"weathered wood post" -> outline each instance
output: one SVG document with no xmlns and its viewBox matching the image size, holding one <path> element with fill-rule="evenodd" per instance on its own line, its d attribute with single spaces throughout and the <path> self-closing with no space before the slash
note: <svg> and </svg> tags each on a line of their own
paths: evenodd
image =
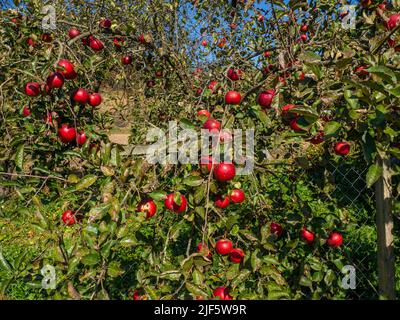
<svg viewBox="0 0 400 320">
<path fill-rule="evenodd" d="M 390 165 L 390 159 L 385 155 L 378 155 L 377 164 L 383 168 L 383 171 L 382 175 L 375 184 L 376 202 L 376 219 L 378 243 L 378 269 L 379 293 L 383 298 L 390 299 L 395 299 L 395 261 L 393 243 L 393 229 L 392 206 L 392 191 Z"/>
</svg>

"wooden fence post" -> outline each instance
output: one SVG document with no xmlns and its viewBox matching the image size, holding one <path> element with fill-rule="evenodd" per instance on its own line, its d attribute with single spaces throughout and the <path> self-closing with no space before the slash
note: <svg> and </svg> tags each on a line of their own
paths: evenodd
<svg viewBox="0 0 400 320">
<path fill-rule="evenodd" d="M 383 168 L 383 174 L 375 184 L 376 202 L 376 219 L 378 243 L 378 268 L 379 290 L 379 295 L 387 299 L 395 299 L 395 261 L 393 245 L 393 229 L 392 206 L 392 191 L 390 167 L 390 159 L 385 155 L 378 155 L 377 164 Z"/>
</svg>

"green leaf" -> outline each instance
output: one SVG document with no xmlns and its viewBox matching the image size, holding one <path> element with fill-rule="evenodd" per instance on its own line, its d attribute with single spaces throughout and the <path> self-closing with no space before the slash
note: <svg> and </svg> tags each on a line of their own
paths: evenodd
<svg viewBox="0 0 400 320">
<path fill-rule="evenodd" d="M 383 172 L 383 168 L 382 167 L 375 164 L 374 164 L 369 167 L 366 177 L 367 187 L 369 188 L 381 177 Z"/>
<path fill-rule="evenodd" d="M 100 260 L 100 256 L 99 253 L 95 252 L 92 252 L 82 257 L 81 262 L 86 265 L 91 266 L 98 264 Z"/>
<path fill-rule="evenodd" d="M 324 136 L 326 137 L 330 137 L 336 135 L 341 126 L 341 124 L 335 121 L 331 121 L 327 123 L 324 128 Z"/>
<path fill-rule="evenodd" d="M 377 75 L 384 80 L 390 82 L 394 84 L 398 81 L 397 80 L 395 73 L 392 70 L 385 66 L 379 65 L 375 66 L 373 66 L 367 69 L 366 70 L 371 73 Z"/>
<path fill-rule="evenodd" d="M 188 282 L 186 282 L 185 285 L 187 290 L 195 296 L 197 297 L 198 296 L 206 297 L 209 295 L 204 291 L 202 290 L 198 287 Z"/>
<path fill-rule="evenodd" d="M 98 177 L 92 174 L 89 174 L 82 178 L 80 182 L 75 186 L 75 190 L 77 191 L 89 188 L 89 187 L 95 183 Z"/>
<path fill-rule="evenodd" d="M 204 181 L 204 179 L 202 177 L 198 176 L 188 176 L 190 177 L 186 177 L 183 181 L 184 184 L 193 187 L 197 187 L 201 185 Z"/>
<path fill-rule="evenodd" d="M 24 152 L 24 144 L 22 144 L 18 146 L 15 157 L 15 163 L 18 169 L 23 170 Z"/>
<path fill-rule="evenodd" d="M 159 201 L 164 201 L 167 195 L 165 191 L 159 190 L 155 190 L 157 191 L 154 191 L 150 193 L 149 192 L 149 196 L 154 200 Z"/>
<path fill-rule="evenodd" d="M 108 266 L 107 273 L 110 277 L 114 278 L 119 276 L 124 273 L 124 270 L 121 268 L 120 263 L 121 262 L 115 261 L 111 261 L 109 265 Z"/>
</svg>

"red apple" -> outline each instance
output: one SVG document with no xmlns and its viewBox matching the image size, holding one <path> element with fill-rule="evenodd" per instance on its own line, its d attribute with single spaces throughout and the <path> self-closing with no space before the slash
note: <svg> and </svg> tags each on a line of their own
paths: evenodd
<svg viewBox="0 0 400 320">
<path fill-rule="evenodd" d="M 41 37 L 42 41 L 49 43 L 50 42 L 53 40 L 52 37 L 52 35 L 48 33 L 43 33 Z"/>
<path fill-rule="evenodd" d="M 62 220 L 65 225 L 74 225 L 76 223 L 76 219 L 74 213 L 70 210 L 66 210 L 62 215 Z"/>
<path fill-rule="evenodd" d="M 31 112 L 28 106 L 25 106 L 23 109 L 22 113 L 24 117 L 27 117 L 31 115 Z"/>
<path fill-rule="evenodd" d="M 102 98 L 101 94 L 97 93 L 93 93 L 89 95 L 89 97 L 88 101 L 89 105 L 95 107 L 101 104 L 102 100 Z"/>
<path fill-rule="evenodd" d="M 336 154 L 343 156 L 349 154 L 350 150 L 350 144 L 348 142 L 344 141 L 336 143 L 336 144 L 334 148 Z"/>
<path fill-rule="evenodd" d="M 230 296 L 229 291 L 226 287 L 221 286 L 213 290 L 213 296 L 215 297 L 219 297 L 221 301 L 222 300 L 232 300 L 233 298 L 234 297 Z"/>
<path fill-rule="evenodd" d="M 63 86 L 64 82 L 64 76 L 59 72 L 54 72 L 47 78 L 46 83 L 51 89 L 54 88 L 60 88 Z"/>
<path fill-rule="evenodd" d="M 207 41 L 205 40 L 204 39 L 201 43 L 202 46 L 207 46 Z"/>
<path fill-rule="evenodd" d="M 170 210 L 176 213 L 181 213 L 185 211 L 187 206 L 187 201 L 184 195 L 182 195 L 180 196 L 181 204 L 176 203 L 174 200 L 174 193 L 172 193 L 168 195 L 165 201 L 165 206 Z"/>
<path fill-rule="evenodd" d="M 200 110 L 197 113 L 197 117 L 206 117 L 207 119 L 211 117 L 211 115 L 209 111 L 204 109 Z"/>
<path fill-rule="evenodd" d="M 343 236 L 338 232 L 331 232 L 327 240 L 327 244 L 331 247 L 337 247 L 341 246 L 341 245 L 343 241 Z"/>
<path fill-rule="evenodd" d="M 212 253 L 211 252 L 208 248 L 207 246 L 202 243 L 199 243 L 197 247 L 197 252 L 200 253 L 204 253 L 205 256 L 210 259 L 212 257 Z"/>
<path fill-rule="evenodd" d="M 60 139 L 63 143 L 67 143 L 72 141 L 75 140 L 76 136 L 76 131 L 74 127 L 71 127 L 67 124 L 62 124 L 61 128 L 58 129 L 58 134 L 60 138 Z"/>
<path fill-rule="evenodd" d="M 300 37 L 300 40 L 304 42 L 307 41 L 308 38 L 306 34 L 302 34 Z"/>
<path fill-rule="evenodd" d="M 232 241 L 231 241 L 227 239 L 221 239 L 217 241 L 216 244 L 215 248 L 217 253 L 221 255 L 227 255 L 231 253 L 233 248 L 233 246 Z"/>
<path fill-rule="evenodd" d="M 113 44 L 114 42 L 115 47 L 120 48 L 123 43 L 125 42 L 125 39 L 121 37 L 114 37 Z"/>
<path fill-rule="evenodd" d="M 324 142 L 324 132 L 322 131 L 318 133 L 314 136 L 314 137 L 310 139 L 310 142 L 315 145 L 320 144 Z"/>
<path fill-rule="evenodd" d="M 87 139 L 86 135 L 84 131 L 80 131 L 80 133 L 79 131 L 76 137 L 76 140 L 78 145 L 84 145 L 84 143 L 85 143 Z"/>
<path fill-rule="evenodd" d="M 236 105 L 240 104 L 242 98 L 240 93 L 236 91 L 230 91 L 226 93 L 225 98 L 225 103 L 227 104 Z"/>
<path fill-rule="evenodd" d="M 81 33 L 78 29 L 74 28 L 71 28 L 68 33 L 69 38 L 72 39 L 80 35 Z"/>
<path fill-rule="evenodd" d="M 368 69 L 368 66 L 362 65 L 363 66 L 358 66 L 354 71 L 357 75 L 362 76 L 368 76 L 369 74 L 369 72 L 365 70 Z"/>
<path fill-rule="evenodd" d="M 215 90 L 218 86 L 218 82 L 216 81 L 211 81 L 207 88 L 214 92 Z"/>
<path fill-rule="evenodd" d="M 66 79 L 70 79 L 74 78 L 76 73 L 74 69 L 74 66 L 69 60 L 65 59 L 61 59 L 57 64 L 56 70 L 57 69 Z"/>
<path fill-rule="evenodd" d="M 105 29 L 109 29 L 111 27 L 112 23 L 110 19 L 102 19 L 99 24 L 100 27 Z"/>
<path fill-rule="evenodd" d="M 221 123 L 217 120 L 212 118 L 209 118 L 203 125 L 203 129 L 206 129 L 210 131 L 216 131 L 220 130 L 221 126 Z"/>
<path fill-rule="evenodd" d="M 79 88 L 75 90 L 72 95 L 72 100 L 76 103 L 82 104 L 83 105 L 87 103 L 89 99 L 89 95 L 87 91 L 85 89 Z"/>
<path fill-rule="evenodd" d="M 305 130 L 301 128 L 298 124 L 299 117 L 298 119 L 297 117 L 293 119 L 290 122 L 290 126 L 293 130 L 297 132 L 301 132 Z"/>
<path fill-rule="evenodd" d="M 144 34 L 140 34 L 139 38 L 138 36 L 138 41 L 143 44 L 147 43 L 146 42 L 146 40 Z"/>
<path fill-rule="evenodd" d="M 225 208 L 229 205 L 230 201 L 229 197 L 224 195 L 217 195 L 215 199 L 214 205 L 219 208 Z"/>
<path fill-rule="evenodd" d="M 35 42 L 32 38 L 29 37 L 26 42 L 28 46 L 33 47 L 35 47 L 36 43 Z"/>
<path fill-rule="evenodd" d="M 394 30 L 392 29 L 396 28 L 400 21 L 400 13 L 396 13 L 396 14 L 391 15 L 388 20 L 384 22 L 384 26 L 385 26 L 387 30 Z"/>
<path fill-rule="evenodd" d="M 238 264 L 242 262 L 245 256 L 245 254 L 243 250 L 239 248 L 235 248 L 231 250 L 230 257 L 229 257 L 232 262 Z"/>
<path fill-rule="evenodd" d="M 278 237 L 282 235 L 283 231 L 283 229 L 280 224 L 273 222 L 270 225 L 270 230 L 271 234 L 276 234 Z"/>
<path fill-rule="evenodd" d="M 260 106 L 268 108 L 271 106 L 273 99 L 275 95 L 275 90 L 268 90 L 261 92 L 258 96 L 257 101 Z"/>
<path fill-rule="evenodd" d="M 133 60 L 132 57 L 133 56 L 125 56 L 121 58 L 121 60 L 122 64 L 127 65 L 131 64 Z"/>
<path fill-rule="evenodd" d="M 303 32 L 307 32 L 308 30 L 308 25 L 304 24 L 305 25 L 302 25 L 300 29 L 302 33 Z"/>
<path fill-rule="evenodd" d="M 162 70 L 158 70 L 155 72 L 155 76 L 158 77 L 162 77 L 163 75 L 163 74 Z"/>
<path fill-rule="evenodd" d="M 103 49 L 104 47 L 104 45 L 102 41 L 96 38 L 92 38 L 89 43 L 89 46 L 95 51 L 99 51 Z"/>
<path fill-rule="evenodd" d="M 300 233 L 300 234 L 302 238 L 306 243 L 310 244 L 314 241 L 315 237 L 315 235 L 310 231 L 305 228 L 303 228 Z"/>
<path fill-rule="evenodd" d="M 138 204 L 137 208 L 137 212 L 141 212 L 146 213 L 146 218 L 148 219 L 155 215 L 157 211 L 157 207 L 154 201 L 150 199 L 147 199 Z"/>
<path fill-rule="evenodd" d="M 290 111 L 290 110 L 296 107 L 294 104 L 289 104 L 282 107 L 282 116 L 287 117 L 285 116 L 291 115 L 295 117 L 299 116 L 297 115 L 298 114 Z"/>
<path fill-rule="evenodd" d="M 215 165 L 214 172 L 214 176 L 217 181 L 221 182 L 225 182 L 231 180 L 235 177 L 236 173 L 235 167 L 234 164 L 221 162 L 221 163 Z"/>
<path fill-rule="evenodd" d="M 245 201 L 245 194 L 243 190 L 239 189 L 235 189 L 231 191 L 230 196 L 230 200 L 235 203 L 241 203 Z"/>
<path fill-rule="evenodd" d="M 34 97 L 39 95 L 40 93 L 40 84 L 36 82 L 30 82 L 26 84 L 25 88 L 25 92 L 28 96 L 32 96 Z"/>
<path fill-rule="evenodd" d="M 232 80 L 232 81 L 236 81 L 240 79 L 242 75 L 242 71 L 240 70 L 236 70 L 232 68 L 230 68 L 227 73 L 228 78 Z"/>
<path fill-rule="evenodd" d="M 265 51 L 264 53 L 264 57 L 268 58 L 269 56 L 270 58 L 271 54 L 269 51 Z"/>
</svg>

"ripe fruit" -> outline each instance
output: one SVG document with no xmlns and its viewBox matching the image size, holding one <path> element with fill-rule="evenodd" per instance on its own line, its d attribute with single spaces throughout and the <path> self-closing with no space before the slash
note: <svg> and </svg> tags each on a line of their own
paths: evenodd
<svg viewBox="0 0 400 320">
<path fill-rule="evenodd" d="M 335 147 L 334 149 L 336 154 L 343 156 L 348 154 L 350 151 L 350 144 L 348 142 L 342 141 L 344 142 L 340 142 L 336 143 Z"/>
<path fill-rule="evenodd" d="M 182 195 L 180 196 L 181 204 L 176 203 L 174 199 L 175 194 L 173 193 L 172 193 L 168 195 L 165 201 L 165 206 L 170 210 L 176 213 L 181 213 L 185 211 L 187 206 L 187 201 L 184 195 Z"/>
<path fill-rule="evenodd" d="M 154 201 L 150 199 L 149 200 L 145 200 L 138 204 L 137 208 L 137 212 L 141 212 L 146 213 L 146 218 L 148 219 L 155 215 L 157 211 L 157 207 Z"/>
<path fill-rule="evenodd" d="M 54 88 L 61 88 L 64 83 L 64 76 L 59 72 L 54 72 L 47 78 L 46 83 L 51 89 Z"/>
<path fill-rule="evenodd" d="M 138 41 L 143 44 L 147 43 L 146 42 L 146 40 L 144 34 L 142 34 L 138 37 Z"/>
<path fill-rule="evenodd" d="M 305 228 L 303 228 L 300 233 L 301 236 L 306 243 L 310 244 L 314 241 L 315 237 L 315 235 L 311 232 L 309 231 Z"/>
<path fill-rule="evenodd" d="M 211 252 L 206 245 L 204 245 L 201 243 L 199 243 L 197 247 L 197 252 L 200 253 L 204 253 L 204 254 L 207 258 L 211 258 L 212 257 L 212 253 Z"/>
<path fill-rule="evenodd" d="M 323 143 L 324 141 L 323 136 L 324 138 L 324 132 L 320 131 L 317 135 L 310 139 L 310 142 L 315 145 L 318 144 Z"/>
<path fill-rule="evenodd" d="M 242 74 L 241 70 L 236 70 L 232 68 L 228 70 L 227 74 L 228 78 L 232 80 L 232 81 L 236 81 L 240 79 L 242 75 Z"/>
<path fill-rule="evenodd" d="M 163 74 L 162 70 L 158 70 L 155 72 L 155 76 L 158 77 L 162 77 L 163 75 Z"/>
<path fill-rule="evenodd" d="M 270 58 L 271 54 L 269 51 L 265 51 L 267 52 L 264 52 L 264 57 L 268 58 L 269 56 Z"/>
<path fill-rule="evenodd" d="M 121 58 L 121 60 L 122 64 L 127 65 L 131 64 L 133 60 L 132 57 L 133 56 L 125 56 Z"/>
<path fill-rule="evenodd" d="M 222 300 L 232 300 L 233 298 L 234 297 L 230 296 L 229 291 L 226 287 L 222 286 L 213 290 L 213 296 L 215 297 L 219 297 L 221 301 Z"/>
<path fill-rule="evenodd" d="M 216 81 L 211 81 L 207 88 L 213 91 L 214 93 L 214 91 L 217 87 L 218 86 L 218 82 Z"/>
<path fill-rule="evenodd" d="M 61 128 L 59 128 L 58 133 L 58 134 L 60 138 L 63 143 L 67 143 L 72 141 L 75 140 L 76 136 L 76 131 L 74 127 L 71 127 L 67 124 L 62 124 Z"/>
<path fill-rule="evenodd" d="M 308 38 L 306 34 L 302 34 L 300 37 L 300 40 L 304 42 L 307 41 Z"/>
<path fill-rule="evenodd" d="M 219 136 L 220 142 L 231 141 L 233 140 L 232 134 L 228 131 L 230 130 L 221 130 Z"/>
<path fill-rule="evenodd" d="M 263 22 L 264 20 L 264 16 L 263 15 L 259 15 L 257 18 L 258 23 L 259 22 Z"/>
<path fill-rule="evenodd" d="M 200 110 L 197 113 L 197 117 L 206 117 L 207 119 L 211 117 L 211 115 L 209 111 L 204 109 Z"/>
<path fill-rule="evenodd" d="M 207 46 L 207 42 L 208 41 L 204 40 L 201 42 L 202 46 Z"/>
<path fill-rule="evenodd" d="M 245 254 L 243 250 L 239 248 L 235 248 L 231 251 L 229 259 L 234 263 L 241 263 L 243 261 Z"/>
<path fill-rule="evenodd" d="M 138 291 L 136 290 L 135 290 L 132 295 L 132 299 L 135 300 L 141 300 L 141 296 L 140 296 Z"/>
<path fill-rule="evenodd" d="M 308 25 L 304 25 L 306 24 L 302 25 L 300 29 L 302 33 L 303 32 L 307 32 L 308 30 Z"/>
<path fill-rule="evenodd" d="M 80 131 L 77 135 L 76 140 L 78 145 L 82 145 L 86 142 L 87 138 L 85 133 L 84 131 Z"/>
<path fill-rule="evenodd" d="M 85 89 L 79 88 L 73 92 L 72 99 L 75 103 L 85 104 L 88 102 L 89 96 L 89 95 Z"/>
<path fill-rule="evenodd" d="M 257 101 L 260 106 L 265 107 L 267 108 L 271 106 L 273 99 L 275 95 L 275 90 L 269 90 L 261 92 L 258 96 Z"/>
<path fill-rule="evenodd" d="M 273 222 L 270 225 L 270 230 L 271 234 L 275 234 L 279 237 L 283 233 L 283 229 L 280 224 Z"/>
<path fill-rule="evenodd" d="M 282 116 L 285 116 L 283 117 L 290 115 L 297 117 L 297 113 L 294 113 L 290 111 L 292 109 L 296 107 L 294 104 L 289 104 L 282 107 Z"/>
<path fill-rule="evenodd" d="M 51 35 L 47 33 L 43 33 L 41 37 L 42 41 L 49 43 L 50 42 L 53 40 Z"/>
<path fill-rule="evenodd" d="M 90 47 L 95 51 L 99 51 L 103 49 L 104 47 L 104 45 L 102 41 L 96 38 L 92 38 L 89 43 Z"/>
<path fill-rule="evenodd" d="M 108 29 L 110 28 L 112 24 L 110 19 L 102 19 L 99 24 L 100 27 L 103 28 Z"/>
<path fill-rule="evenodd" d="M 121 46 L 125 41 L 125 39 L 120 37 L 115 37 L 113 41 L 113 42 L 115 46 L 115 47 L 120 48 Z"/>
<path fill-rule="evenodd" d="M 200 160 L 200 166 L 202 171 L 208 173 L 211 171 L 213 164 L 213 160 L 212 156 L 202 156 Z"/>
<path fill-rule="evenodd" d="M 33 47 L 37 44 L 35 42 L 32 38 L 28 38 L 26 42 L 28 46 Z"/>
<path fill-rule="evenodd" d="M 25 106 L 23 109 L 22 113 L 24 117 L 27 117 L 31 115 L 31 112 L 28 106 Z"/>
<path fill-rule="evenodd" d="M 221 239 L 217 241 L 216 244 L 215 248 L 217 253 L 221 255 L 226 255 L 231 253 L 233 248 L 233 245 L 231 241 L 227 239 Z"/>
<path fill-rule="evenodd" d="M 327 244 L 331 247 L 338 247 L 342 244 L 343 240 L 343 236 L 338 232 L 331 232 L 327 240 Z"/>
<path fill-rule="evenodd" d="M 226 93 L 225 98 L 225 103 L 227 104 L 236 105 L 240 104 L 241 100 L 241 96 L 239 92 L 235 91 L 230 91 Z"/>
<path fill-rule="evenodd" d="M 363 66 L 358 66 L 354 71 L 357 75 L 361 76 L 365 76 L 369 75 L 369 72 L 365 70 L 368 69 L 368 66 L 362 65 Z"/>
<path fill-rule="evenodd" d="M 221 126 L 221 124 L 218 120 L 211 118 L 210 117 L 203 125 L 203 129 L 206 129 L 210 131 L 216 131 L 220 130 Z"/>
<path fill-rule="evenodd" d="M 221 163 L 215 165 L 214 172 L 214 178 L 218 181 L 223 182 L 231 180 L 235 177 L 236 173 L 235 167 L 234 164 L 221 162 Z"/>
<path fill-rule="evenodd" d="M 76 219 L 74 213 L 70 210 L 66 210 L 62 215 L 62 220 L 65 225 L 72 225 L 76 223 Z"/>
<path fill-rule="evenodd" d="M 384 24 L 387 30 L 394 30 L 392 29 L 396 28 L 400 21 L 400 13 L 398 13 L 391 15 L 389 18 Z"/>
<path fill-rule="evenodd" d="M 230 200 L 235 203 L 241 203 L 245 201 L 245 194 L 243 190 L 239 189 L 234 189 L 230 194 Z"/>
<path fill-rule="evenodd" d="M 222 195 L 217 195 L 215 199 L 214 205 L 219 208 L 226 208 L 229 204 L 230 202 L 230 198 L 228 196 Z"/>
<path fill-rule="evenodd" d="M 34 97 L 39 95 L 40 93 L 40 84 L 36 82 L 30 82 L 26 84 L 25 88 L 25 92 L 28 96 L 32 96 Z"/>
<path fill-rule="evenodd" d="M 293 119 L 290 122 L 290 126 L 294 131 L 299 132 L 303 131 L 305 130 L 301 128 L 298 124 L 299 117 L 298 119 L 297 117 Z"/>
<path fill-rule="evenodd" d="M 68 33 L 69 38 L 72 39 L 80 35 L 81 33 L 78 29 L 74 28 L 71 28 Z"/>
<path fill-rule="evenodd" d="M 61 59 L 57 64 L 57 65 L 56 69 L 67 79 L 71 79 L 75 77 L 76 73 L 73 65 L 69 60 L 65 59 Z"/>
<path fill-rule="evenodd" d="M 95 107 L 101 104 L 102 100 L 102 96 L 98 93 L 93 93 L 89 95 L 89 97 L 88 101 L 89 105 Z"/>
<path fill-rule="evenodd" d="M 195 92 L 196 97 L 197 96 L 200 96 L 202 94 L 203 90 L 201 88 L 197 88 Z"/>
</svg>

